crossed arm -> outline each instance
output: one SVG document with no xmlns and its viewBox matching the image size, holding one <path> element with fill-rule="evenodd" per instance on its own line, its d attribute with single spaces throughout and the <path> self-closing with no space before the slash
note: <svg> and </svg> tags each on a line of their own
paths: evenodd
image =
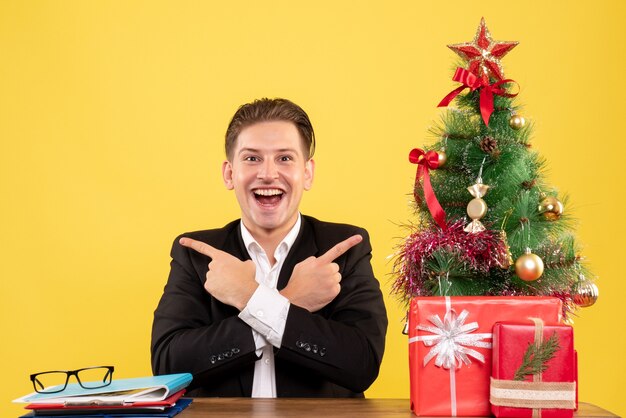
<svg viewBox="0 0 626 418">
<path fill-rule="evenodd" d="M 319 257 L 309 257 L 295 266 L 288 284 L 281 292 L 291 303 L 281 346 L 275 353 L 276 357 L 313 370 L 327 379 L 356 392 L 361 392 L 371 384 L 377 375 L 384 345 L 386 318 L 378 284 L 371 271 L 369 242 L 358 245 L 362 240 L 361 235 L 355 235 L 339 243 Z M 254 279 L 255 265 L 250 261 L 242 261 L 205 243 L 184 238 L 174 245 L 172 267 L 165 293 L 156 311 L 153 333 L 153 368 L 156 374 L 186 371 L 206 377 L 225 372 L 231 373 L 256 361 L 255 346 L 249 326 L 237 317 L 258 285 Z M 191 261 L 195 252 L 211 258 L 204 281 Z M 329 353 L 321 356 L 302 349 L 304 341 L 325 349 Z M 229 356 L 218 362 L 212 361 L 213 356 Z"/>
<path fill-rule="evenodd" d="M 328 304 L 339 294 L 341 277 L 338 264 L 333 261 L 363 240 L 362 235 L 354 235 L 336 245 L 319 257 L 310 257 L 296 265 L 286 288 L 279 292 L 292 303 L 311 312 L 316 312 Z M 208 293 L 223 303 L 235 307 L 240 311 L 244 309 L 258 285 L 255 280 L 255 265 L 251 260 L 243 261 L 206 243 L 189 238 L 183 237 L 179 241 L 182 246 L 190 248 L 210 258 L 204 287 Z"/>
</svg>

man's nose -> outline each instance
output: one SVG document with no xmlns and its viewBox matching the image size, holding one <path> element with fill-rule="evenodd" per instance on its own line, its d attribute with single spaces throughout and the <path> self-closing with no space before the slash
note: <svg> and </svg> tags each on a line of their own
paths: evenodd
<svg viewBox="0 0 626 418">
<path fill-rule="evenodd" d="M 264 179 L 272 180 L 278 178 L 278 171 L 276 163 L 273 160 L 269 159 L 264 161 L 260 168 L 257 178 Z"/>
</svg>

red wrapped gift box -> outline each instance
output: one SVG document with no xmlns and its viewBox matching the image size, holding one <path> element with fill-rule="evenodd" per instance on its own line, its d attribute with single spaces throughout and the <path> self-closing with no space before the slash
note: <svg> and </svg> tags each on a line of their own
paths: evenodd
<svg viewBox="0 0 626 418">
<path fill-rule="evenodd" d="M 576 407 L 576 361 L 573 343 L 573 328 L 566 325 L 544 325 L 539 321 L 495 323 L 493 330 L 493 361 L 491 391 L 492 412 L 497 417 L 518 417 L 571 418 Z M 513 380 L 517 370 L 521 367 L 525 352 L 531 344 L 545 342 L 555 334 L 558 339 L 559 348 L 551 359 L 546 362 L 546 370 L 538 374 L 525 376 L 523 381 Z"/>
<path fill-rule="evenodd" d="M 560 299 L 544 297 L 416 297 L 411 302 L 409 314 L 409 352 L 411 409 L 416 415 L 445 416 L 490 416 L 489 389 L 492 363 L 491 350 L 492 327 L 496 322 L 524 320 L 529 317 L 537 317 L 548 323 L 560 323 L 562 305 Z"/>
</svg>

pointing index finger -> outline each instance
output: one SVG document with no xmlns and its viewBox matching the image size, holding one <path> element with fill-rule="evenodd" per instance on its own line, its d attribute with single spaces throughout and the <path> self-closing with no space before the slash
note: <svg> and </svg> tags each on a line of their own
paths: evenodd
<svg viewBox="0 0 626 418">
<path fill-rule="evenodd" d="M 362 236 L 357 234 L 352 236 L 341 242 L 337 244 L 317 259 L 325 262 L 330 263 L 345 253 L 350 249 L 361 242 L 363 240 Z"/>
<path fill-rule="evenodd" d="M 207 256 L 213 259 L 216 255 L 220 253 L 221 251 L 215 248 L 210 245 L 203 242 L 192 239 L 187 237 L 184 237 L 179 240 L 179 242 L 182 246 L 190 248 L 197 252 Z"/>
</svg>

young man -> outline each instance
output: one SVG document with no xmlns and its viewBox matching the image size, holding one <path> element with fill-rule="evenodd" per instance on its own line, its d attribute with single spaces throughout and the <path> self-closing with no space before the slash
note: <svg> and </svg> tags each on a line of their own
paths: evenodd
<svg viewBox="0 0 626 418">
<path fill-rule="evenodd" d="M 226 160 L 222 168 L 224 184 L 234 191 L 241 210 L 241 218 L 221 228 L 184 234 L 173 243 L 170 275 L 154 317 L 151 348 L 153 373 L 158 374 L 189 372 L 195 376 L 188 394 L 192 396 L 313 397 L 361 397 L 377 376 L 384 349 L 387 320 L 381 292 L 370 265 L 371 249 L 366 230 L 349 225 L 328 223 L 300 214 L 298 208 L 304 191 L 312 186 L 315 165 L 312 158 L 315 146 L 313 129 L 306 113 L 297 105 L 285 99 L 262 99 L 239 107 L 226 132 Z"/>
</svg>

